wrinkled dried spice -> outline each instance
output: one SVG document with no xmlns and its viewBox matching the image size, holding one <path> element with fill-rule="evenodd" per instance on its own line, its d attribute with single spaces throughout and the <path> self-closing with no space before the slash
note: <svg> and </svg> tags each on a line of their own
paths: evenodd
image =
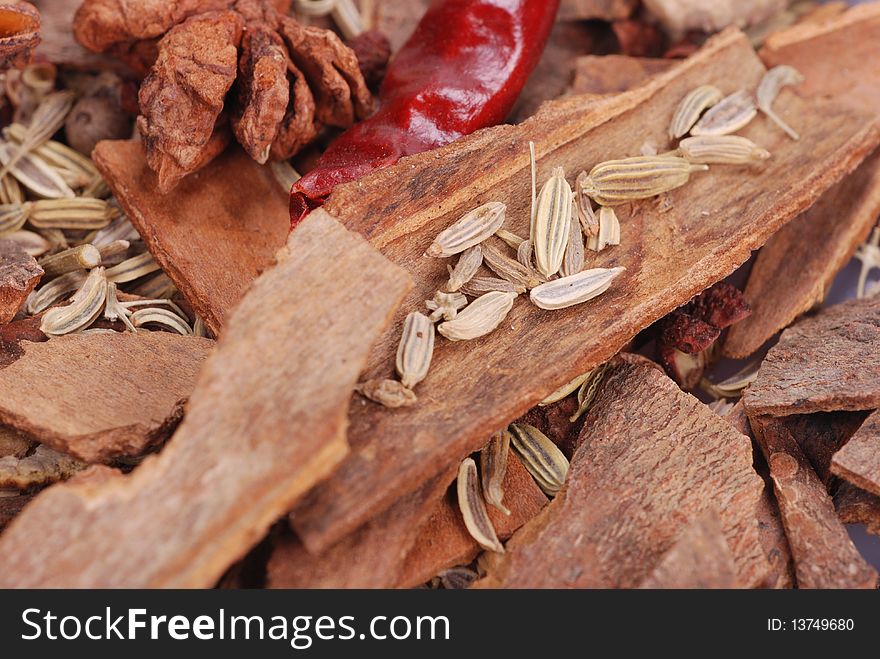
<svg viewBox="0 0 880 659">
<path fill-rule="evenodd" d="M 208 163 L 228 144 L 224 106 L 229 108 L 235 137 L 257 162 L 287 159 L 315 138 L 323 126 L 347 127 L 370 112 L 372 100 L 353 51 L 329 30 L 303 26 L 278 10 L 284 7 L 268 0 L 205 0 L 172 4 L 129 0 L 86 0 L 76 15 L 74 29 L 77 40 L 93 52 L 109 52 L 150 71 L 140 90 L 141 129 L 151 168 L 159 175 L 160 187 L 166 193 L 185 176 Z M 227 97 L 234 81 L 238 82 L 234 99 Z"/>
<path fill-rule="evenodd" d="M 41 23 L 39 13 L 34 6 L 26 2 L 21 2 L 14 5 L 5 5 L 0 8 L 0 71 L 11 66 L 21 67 L 29 61 L 33 50 L 40 42 L 40 29 Z"/>
<path fill-rule="evenodd" d="M 366 30 L 349 41 L 348 45 L 356 54 L 361 72 L 368 87 L 373 90 L 377 90 L 385 76 L 387 67 L 391 54 L 391 46 L 387 36 L 377 30 Z"/>
<path fill-rule="evenodd" d="M 750 306 L 739 289 L 726 282 L 718 282 L 704 292 L 693 301 L 690 314 L 720 329 L 724 329 L 749 316 L 751 312 Z"/>
<path fill-rule="evenodd" d="M 721 329 L 690 314 L 677 311 L 664 318 L 661 324 L 659 340 L 666 345 L 689 354 L 695 354 L 707 349 L 721 335 Z"/>
</svg>

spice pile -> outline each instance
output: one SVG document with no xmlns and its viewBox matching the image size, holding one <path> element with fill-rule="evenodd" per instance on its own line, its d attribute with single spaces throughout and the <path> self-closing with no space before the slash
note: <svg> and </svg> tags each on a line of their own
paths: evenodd
<svg viewBox="0 0 880 659">
<path fill-rule="evenodd" d="M 28 65 L 34 23 L 27 24 L 5 75 L 0 196 L 0 552 L 16 567 L 0 575 L 0 586 L 212 587 L 875 588 L 878 566 L 859 533 L 880 531 L 880 359 L 877 355 L 880 188 L 880 72 L 880 2 L 851 8 L 803 3 L 742 3 L 695 18 L 675 0 L 576 2 L 549 3 L 511 2 L 516 20 L 541 20 L 547 31 L 532 35 L 506 80 L 484 80 L 484 110 L 470 95 L 444 133 L 441 113 L 426 112 L 422 124 L 396 120 L 434 92 L 481 88 L 444 71 L 436 21 L 481 16 L 482 0 L 415 2 L 208 0 L 142 2 L 41 2 L 44 41 Z M 852 257 L 849 302 L 831 287 Z M 88 51 L 58 36 L 70 25 Z M 509 114 L 522 120 L 468 134 Z M 79 130 L 99 105 L 105 119 Z M 406 149 L 384 151 L 389 134 Z"/>
</svg>

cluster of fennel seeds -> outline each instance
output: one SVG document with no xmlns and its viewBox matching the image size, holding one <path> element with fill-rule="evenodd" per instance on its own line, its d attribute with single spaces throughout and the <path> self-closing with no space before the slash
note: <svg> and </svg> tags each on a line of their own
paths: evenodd
<svg viewBox="0 0 880 659">
<path fill-rule="evenodd" d="M 451 342 L 474 339 L 490 333 L 502 323 L 518 296 L 528 291 L 530 300 L 538 308 L 554 310 L 581 304 L 605 292 L 625 268 L 585 268 L 585 249 L 596 252 L 620 243 L 620 224 L 612 207 L 623 203 L 655 197 L 686 184 L 692 172 L 708 170 L 708 164 L 747 165 L 770 158 L 769 152 L 745 138 L 731 134 L 746 126 L 761 110 L 795 140 L 799 136 L 773 112 L 772 105 L 782 87 L 801 82 L 803 77 L 792 67 L 780 66 L 765 73 L 754 98 L 742 90 L 725 97 L 715 86 L 705 85 L 692 90 L 678 105 L 668 130 L 671 141 L 680 140 L 675 149 L 659 155 L 645 155 L 603 162 L 578 176 L 573 191 L 561 168 L 556 168 L 538 193 L 533 142 L 530 146 L 532 170 L 532 199 L 529 237 L 520 237 L 504 228 L 506 205 L 492 201 L 469 212 L 437 236 L 425 252 L 427 257 L 444 258 L 459 256 L 455 266 L 450 266 L 447 287 L 425 303 L 431 314 L 413 311 L 406 317 L 396 359 L 397 380 L 371 380 L 359 385 L 360 393 L 391 408 L 416 403 L 413 388 L 427 376 L 433 354 L 435 330 Z M 467 530 L 485 550 L 503 551 L 487 512 L 487 503 L 508 514 L 501 487 L 510 445 L 547 496 L 554 496 L 563 485 L 569 463 L 555 444 L 538 429 L 525 424 L 514 424 L 495 434 L 480 455 L 481 475 L 472 456 L 461 462 L 457 483 L 459 505 Z M 553 403 L 577 391 L 579 408 L 573 420 L 585 412 L 593 400 L 606 369 L 604 364 L 578 377 L 548 396 L 541 404 Z M 495 235 L 511 249 L 509 254 L 485 241 Z M 493 277 L 476 276 L 482 264 L 494 273 Z"/>
<path fill-rule="evenodd" d="M 15 241 L 45 270 L 38 288 L 31 293 L 24 308 L 30 316 L 42 313 L 40 329 L 49 337 L 79 332 L 113 332 L 107 328 L 91 328 L 97 320 L 121 321 L 128 332 L 134 332 L 157 328 L 182 334 L 206 334 L 200 319 L 191 327 L 188 316 L 170 299 L 177 290 L 146 250 L 135 229 L 119 208 L 92 160 L 51 137 L 63 126 L 76 98 L 72 91 L 52 91 L 44 95 L 26 124 L 14 123 L 4 129 L 0 147 L 0 239 Z"/>
</svg>

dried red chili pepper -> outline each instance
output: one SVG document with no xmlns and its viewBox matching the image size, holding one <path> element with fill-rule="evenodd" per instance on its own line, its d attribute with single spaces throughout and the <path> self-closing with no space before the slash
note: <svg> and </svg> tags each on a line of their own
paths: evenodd
<svg viewBox="0 0 880 659">
<path fill-rule="evenodd" d="M 404 156 L 422 152 L 447 144 L 478 129 L 503 122 L 540 57 L 555 19 L 560 0 L 441 0 L 430 7 L 407 42 L 392 60 L 379 94 L 380 108 L 373 116 L 350 129 L 336 140 L 319 159 L 316 167 L 293 186 L 290 205 L 292 225 L 296 225 L 308 212 L 321 205 L 336 185 L 356 179 L 373 170 L 393 164 Z"/>
</svg>

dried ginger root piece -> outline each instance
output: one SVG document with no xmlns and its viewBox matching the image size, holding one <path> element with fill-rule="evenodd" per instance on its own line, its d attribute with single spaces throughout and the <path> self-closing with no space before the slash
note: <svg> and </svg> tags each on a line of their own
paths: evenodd
<svg viewBox="0 0 880 659">
<path fill-rule="evenodd" d="M 103 52 L 119 44 L 159 37 L 175 25 L 196 14 L 228 8 L 232 0 L 85 0 L 75 14 L 73 25 L 75 38 L 81 45 L 94 52 Z"/>
<path fill-rule="evenodd" d="M 238 97 L 232 120 L 233 129 L 237 139 L 251 157 L 262 165 L 267 161 L 273 144 L 287 112 L 291 89 L 287 75 L 289 60 L 283 43 L 276 33 L 262 26 L 249 29 L 242 42 L 242 54 L 239 65 L 239 76 Z"/>
<path fill-rule="evenodd" d="M 244 27 L 240 17 L 232 12 L 225 11 L 192 18 L 172 29 L 159 43 L 159 58 L 141 87 L 139 98 L 142 114 L 138 119 L 138 129 L 143 137 L 150 166 L 158 175 L 160 191 L 168 192 L 187 174 L 195 170 L 201 161 L 223 107 L 225 97 L 236 77 L 237 49 Z"/>
<path fill-rule="evenodd" d="M 316 117 L 319 122 L 329 126 L 348 127 L 357 120 L 365 118 L 372 110 L 372 97 L 361 75 L 356 55 L 331 31 L 301 25 L 291 18 L 281 17 L 279 30 L 287 45 L 293 62 L 305 75 L 315 93 L 316 101 Z"/>
</svg>

